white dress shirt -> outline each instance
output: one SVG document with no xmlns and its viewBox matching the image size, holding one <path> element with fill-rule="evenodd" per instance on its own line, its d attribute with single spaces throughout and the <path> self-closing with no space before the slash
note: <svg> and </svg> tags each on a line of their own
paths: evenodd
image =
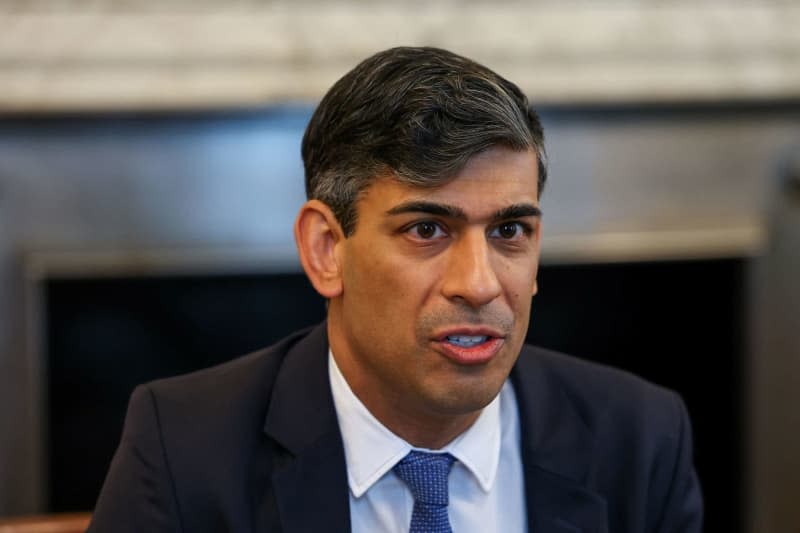
<svg viewBox="0 0 800 533">
<path fill-rule="evenodd" d="M 448 514 L 454 533 L 487 532 L 522 533 L 528 530 L 520 446 L 518 411 L 515 394 L 510 381 L 506 381 L 497 397 L 484 409 L 473 425 L 441 450 L 426 450 L 414 447 L 393 433 L 374 417 L 354 394 L 341 373 L 333 357 L 329 351 L 329 377 L 339 424 L 343 439 L 350 492 L 349 496 L 352 531 L 356 533 L 408 533 L 413 507 L 413 498 L 409 489 L 392 471 L 393 466 L 412 449 L 450 453 L 457 459 L 448 478 L 449 499 Z"/>
</svg>

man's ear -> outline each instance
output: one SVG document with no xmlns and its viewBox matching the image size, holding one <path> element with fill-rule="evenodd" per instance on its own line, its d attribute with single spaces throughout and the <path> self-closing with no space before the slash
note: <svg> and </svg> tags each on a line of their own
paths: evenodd
<svg viewBox="0 0 800 533">
<path fill-rule="evenodd" d="M 331 299 L 340 295 L 343 288 L 341 266 L 335 251 L 336 245 L 344 241 L 344 235 L 340 225 L 329 207 L 325 204 L 317 200 L 310 200 L 302 206 L 295 222 L 294 231 L 297 248 L 302 266 L 315 289 L 325 298 Z"/>
</svg>

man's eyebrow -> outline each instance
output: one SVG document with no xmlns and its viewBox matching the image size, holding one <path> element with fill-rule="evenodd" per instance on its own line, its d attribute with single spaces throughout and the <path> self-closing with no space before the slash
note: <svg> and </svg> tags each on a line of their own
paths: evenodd
<svg viewBox="0 0 800 533">
<path fill-rule="evenodd" d="M 446 204 L 424 201 L 412 201 L 400 204 L 388 210 L 386 213 L 390 215 L 395 215 L 409 213 L 425 213 L 433 215 L 463 220 L 467 220 L 467 215 L 461 208 Z M 523 204 L 516 204 L 500 209 L 492 215 L 491 220 L 498 221 L 517 218 L 534 217 L 541 217 L 542 213 L 540 208 L 532 204 L 525 203 Z"/>
<path fill-rule="evenodd" d="M 525 203 L 523 204 L 516 204 L 500 209 L 492 216 L 492 220 L 497 221 L 519 218 L 530 217 L 542 217 L 542 212 L 540 208 L 532 204 Z"/>
<path fill-rule="evenodd" d="M 449 205 L 425 201 L 411 201 L 397 205 L 386 212 L 389 215 L 396 215 L 408 213 L 423 213 L 457 219 L 467 220 L 467 216 L 461 208 Z"/>
</svg>

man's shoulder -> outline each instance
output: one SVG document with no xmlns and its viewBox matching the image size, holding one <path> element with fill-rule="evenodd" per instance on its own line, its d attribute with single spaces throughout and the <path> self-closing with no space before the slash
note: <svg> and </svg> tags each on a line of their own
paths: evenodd
<svg viewBox="0 0 800 533">
<path fill-rule="evenodd" d="M 616 427 L 625 426 L 632 430 L 641 429 L 645 426 L 651 428 L 675 428 L 685 414 L 683 402 L 674 391 L 646 380 L 627 371 L 535 346 L 527 345 L 522 350 L 517 372 L 521 386 L 539 387 L 539 391 L 534 392 L 535 397 L 544 402 L 568 402 L 588 426 L 596 428 L 608 423 Z"/>
<path fill-rule="evenodd" d="M 578 386 L 589 394 L 606 393 L 609 385 L 622 388 L 622 393 L 651 393 L 668 392 L 665 388 L 650 382 L 626 370 L 545 348 L 526 344 L 523 348 L 520 357 L 528 360 L 536 365 L 537 370 L 557 379 L 564 386 Z"/>
<path fill-rule="evenodd" d="M 263 389 L 269 386 L 270 378 L 277 374 L 288 352 L 301 340 L 308 335 L 312 328 L 307 328 L 293 333 L 271 345 L 233 359 L 224 363 L 185 374 L 155 380 L 143 385 L 161 395 L 203 395 L 213 392 L 216 398 L 228 391 L 234 393 L 248 391 L 254 388 Z"/>
<path fill-rule="evenodd" d="M 702 499 L 692 464 L 692 433 L 688 415 L 683 402 L 677 393 L 622 370 L 539 348 L 525 346 L 512 375 L 518 400 L 524 447 L 533 466 L 549 474 L 543 478 L 570 479 L 601 498 L 608 508 L 609 531 L 699 531 L 702 518 Z"/>
<path fill-rule="evenodd" d="M 284 453 L 281 442 L 264 438 L 268 415 L 272 411 L 273 399 L 281 388 L 293 387 L 301 390 L 306 374 L 297 371 L 296 367 L 307 361 L 314 361 L 318 375 L 326 369 L 324 326 L 320 326 L 314 331 L 301 331 L 267 348 L 214 367 L 179 376 L 156 380 L 137 387 L 131 397 L 121 440 L 96 510 L 99 522 L 105 525 L 126 512 L 132 524 L 143 523 L 154 524 L 163 519 L 161 505 L 172 505 L 193 511 L 184 517 L 186 531 L 205 530 L 219 523 L 221 511 L 238 522 L 248 511 L 255 494 L 267 495 L 273 461 Z M 151 527 L 131 526 L 130 531 L 151 531 Z M 149 523 L 151 508 L 158 518 Z M 96 531 L 107 531 L 109 526 L 97 526 Z M 258 489 L 250 483 L 258 475 Z M 171 512 L 176 516 L 180 512 L 173 508 Z M 232 527 L 238 531 L 245 526 Z"/>
<path fill-rule="evenodd" d="M 272 397 L 274 386 L 290 352 L 311 335 L 313 327 L 296 332 L 272 345 L 221 364 L 186 374 L 154 380 L 137 387 L 131 398 L 131 408 L 143 403 L 152 405 L 162 423 L 169 422 L 175 433 L 196 434 L 194 433 L 231 430 L 236 425 L 247 425 L 251 427 L 261 427 Z"/>
</svg>

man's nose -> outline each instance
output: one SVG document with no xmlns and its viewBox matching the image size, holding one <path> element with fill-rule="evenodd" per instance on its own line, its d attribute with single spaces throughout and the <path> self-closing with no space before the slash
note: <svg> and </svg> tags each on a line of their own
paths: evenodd
<svg viewBox="0 0 800 533">
<path fill-rule="evenodd" d="M 451 247 L 449 260 L 442 287 L 442 291 L 445 297 L 462 301 L 472 307 L 479 307 L 487 304 L 496 298 L 501 294 L 501 286 L 492 263 L 491 246 L 485 235 L 482 231 L 469 231 L 461 236 Z"/>
</svg>

